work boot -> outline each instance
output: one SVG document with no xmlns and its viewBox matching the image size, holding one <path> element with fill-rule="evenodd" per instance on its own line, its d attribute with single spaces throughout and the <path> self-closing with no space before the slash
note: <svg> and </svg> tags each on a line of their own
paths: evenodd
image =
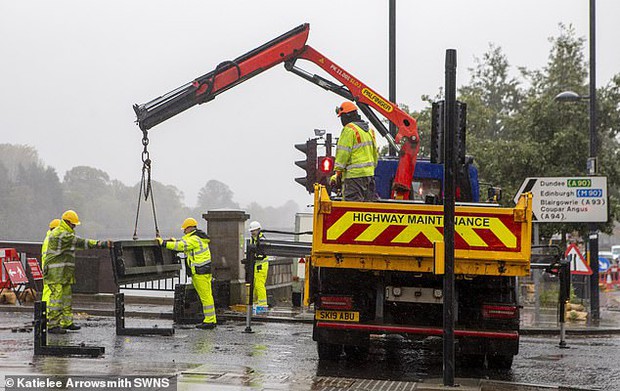
<svg viewBox="0 0 620 391">
<path fill-rule="evenodd" d="M 72 331 L 76 331 L 81 329 L 81 326 L 77 325 L 72 323 L 73 324 L 71 324 L 67 326 L 62 326 L 63 329 Z"/>
<path fill-rule="evenodd" d="M 66 334 L 67 332 L 68 331 L 63 328 L 59 327 L 61 326 L 57 326 L 48 329 L 48 334 Z"/>
<path fill-rule="evenodd" d="M 196 325 L 196 328 L 200 329 L 207 330 L 213 329 L 217 327 L 217 324 L 215 323 L 202 323 L 198 325 Z"/>
</svg>

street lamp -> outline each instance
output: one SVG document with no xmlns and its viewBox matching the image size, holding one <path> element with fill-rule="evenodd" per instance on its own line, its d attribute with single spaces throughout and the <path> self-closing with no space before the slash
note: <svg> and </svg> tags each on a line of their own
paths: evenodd
<svg viewBox="0 0 620 391">
<path fill-rule="evenodd" d="M 559 93 L 554 99 L 555 101 L 562 102 L 574 102 L 584 100 L 589 100 L 589 96 L 582 96 L 575 92 L 571 91 L 566 91 Z"/>
<path fill-rule="evenodd" d="M 589 100 L 589 157 L 587 163 L 587 169 L 588 175 L 596 175 L 598 170 L 597 163 L 597 139 L 596 126 L 597 122 L 596 113 L 596 67 L 595 34 L 596 30 L 595 23 L 595 0 L 590 0 L 589 5 L 589 31 L 590 35 L 589 44 L 589 60 L 590 64 L 589 81 L 589 96 L 583 96 L 571 91 L 566 91 L 559 94 L 554 99 L 559 102 L 573 102 L 583 100 Z M 595 223 L 590 223 L 589 243 L 590 255 L 590 266 L 592 270 L 592 274 L 590 279 L 591 305 L 591 321 L 598 322 L 600 318 L 599 303 L 599 291 L 598 282 L 599 278 L 598 251 L 598 231 Z"/>
<path fill-rule="evenodd" d="M 595 111 L 590 110 L 590 126 L 589 135 L 590 139 L 589 156 L 586 167 L 588 175 L 595 175 L 598 173 L 597 154 L 596 119 Z M 590 99 L 590 96 L 582 96 L 573 91 L 563 91 L 554 97 L 554 101 L 561 103 L 569 102 L 590 101 L 590 107 L 595 99 Z"/>
</svg>

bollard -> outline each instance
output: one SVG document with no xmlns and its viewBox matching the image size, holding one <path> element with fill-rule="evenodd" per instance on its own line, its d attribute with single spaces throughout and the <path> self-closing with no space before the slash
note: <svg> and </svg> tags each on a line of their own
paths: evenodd
<svg viewBox="0 0 620 391">
<path fill-rule="evenodd" d="M 246 290 L 246 327 L 244 331 L 244 333 L 253 333 L 253 332 L 251 328 L 251 323 L 252 309 L 253 307 L 251 297 L 252 299 L 251 284 L 246 282 L 245 284 Z"/>
</svg>

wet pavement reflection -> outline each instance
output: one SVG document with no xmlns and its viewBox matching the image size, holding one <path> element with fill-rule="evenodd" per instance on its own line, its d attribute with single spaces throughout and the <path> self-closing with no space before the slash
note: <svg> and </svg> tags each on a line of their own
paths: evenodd
<svg viewBox="0 0 620 391">
<path fill-rule="evenodd" d="M 176 327 L 174 336 L 116 336 L 113 317 L 89 317 L 82 320 L 83 330 L 62 335 L 50 335 L 49 344 L 81 344 L 105 347 L 105 356 L 96 359 L 84 358 L 33 357 L 33 332 L 14 332 L 0 328 L 0 374 L 143 375 L 179 375 L 184 383 L 226 385 L 241 387 L 284 389 L 315 389 L 329 378 L 338 378 L 344 383 L 353 379 L 364 379 L 421 382 L 442 377 L 442 340 L 435 337 L 412 341 L 399 336 L 373 338 L 368 357 L 356 359 L 343 358 L 330 362 L 319 362 L 312 336 L 312 325 L 298 323 L 257 323 L 253 325 L 254 334 L 244 333 L 244 322 L 230 322 L 211 330 L 199 330 L 189 326 Z M 620 390 L 620 335 L 593 337 L 570 337 L 568 341 L 570 349 L 559 349 L 557 337 L 522 337 L 520 353 L 515 359 L 513 368 L 508 371 L 462 368 L 457 365 L 456 378 L 487 379 L 553 385 L 560 385 L 607 390 Z M 131 322 L 137 327 L 170 327 L 172 321 L 157 319 L 137 319 Z M 12 314 L 15 319 L 2 319 L 0 322 L 28 323 L 30 314 Z"/>
</svg>

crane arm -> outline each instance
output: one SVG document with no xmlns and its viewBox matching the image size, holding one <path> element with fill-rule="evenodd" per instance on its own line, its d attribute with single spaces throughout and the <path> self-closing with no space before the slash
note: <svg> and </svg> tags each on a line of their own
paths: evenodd
<svg viewBox="0 0 620 391">
<path fill-rule="evenodd" d="M 222 62 L 212 71 L 164 95 L 141 105 L 133 105 L 138 125 L 143 132 L 192 107 L 212 100 L 221 93 L 280 63 L 284 63 L 287 70 L 325 89 L 333 92 L 347 99 L 357 102 L 359 108 L 384 138 L 399 152 L 400 158 L 398 167 L 393 183 L 392 199 L 408 199 L 419 147 L 419 137 L 415 119 L 402 110 L 395 104 L 384 98 L 352 75 L 313 48 L 306 44 L 309 32 L 309 24 L 303 24 L 255 49 L 231 61 Z M 311 61 L 343 85 L 337 84 L 320 76 L 311 74 L 296 66 L 297 59 Z M 398 132 L 394 139 L 371 108 L 396 125 Z"/>
<path fill-rule="evenodd" d="M 133 107 L 137 117 L 137 122 L 141 130 L 145 131 L 190 108 L 196 105 L 213 100 L 216 96 L 225 91 L 276 65 L 288 60 L 303 50 L 309 33 L 309 24 L 304 24 L 231 61 L 222 62 L 212 71 L 164 95 L 143 104 L 135 104 Z"/>
</svg>

